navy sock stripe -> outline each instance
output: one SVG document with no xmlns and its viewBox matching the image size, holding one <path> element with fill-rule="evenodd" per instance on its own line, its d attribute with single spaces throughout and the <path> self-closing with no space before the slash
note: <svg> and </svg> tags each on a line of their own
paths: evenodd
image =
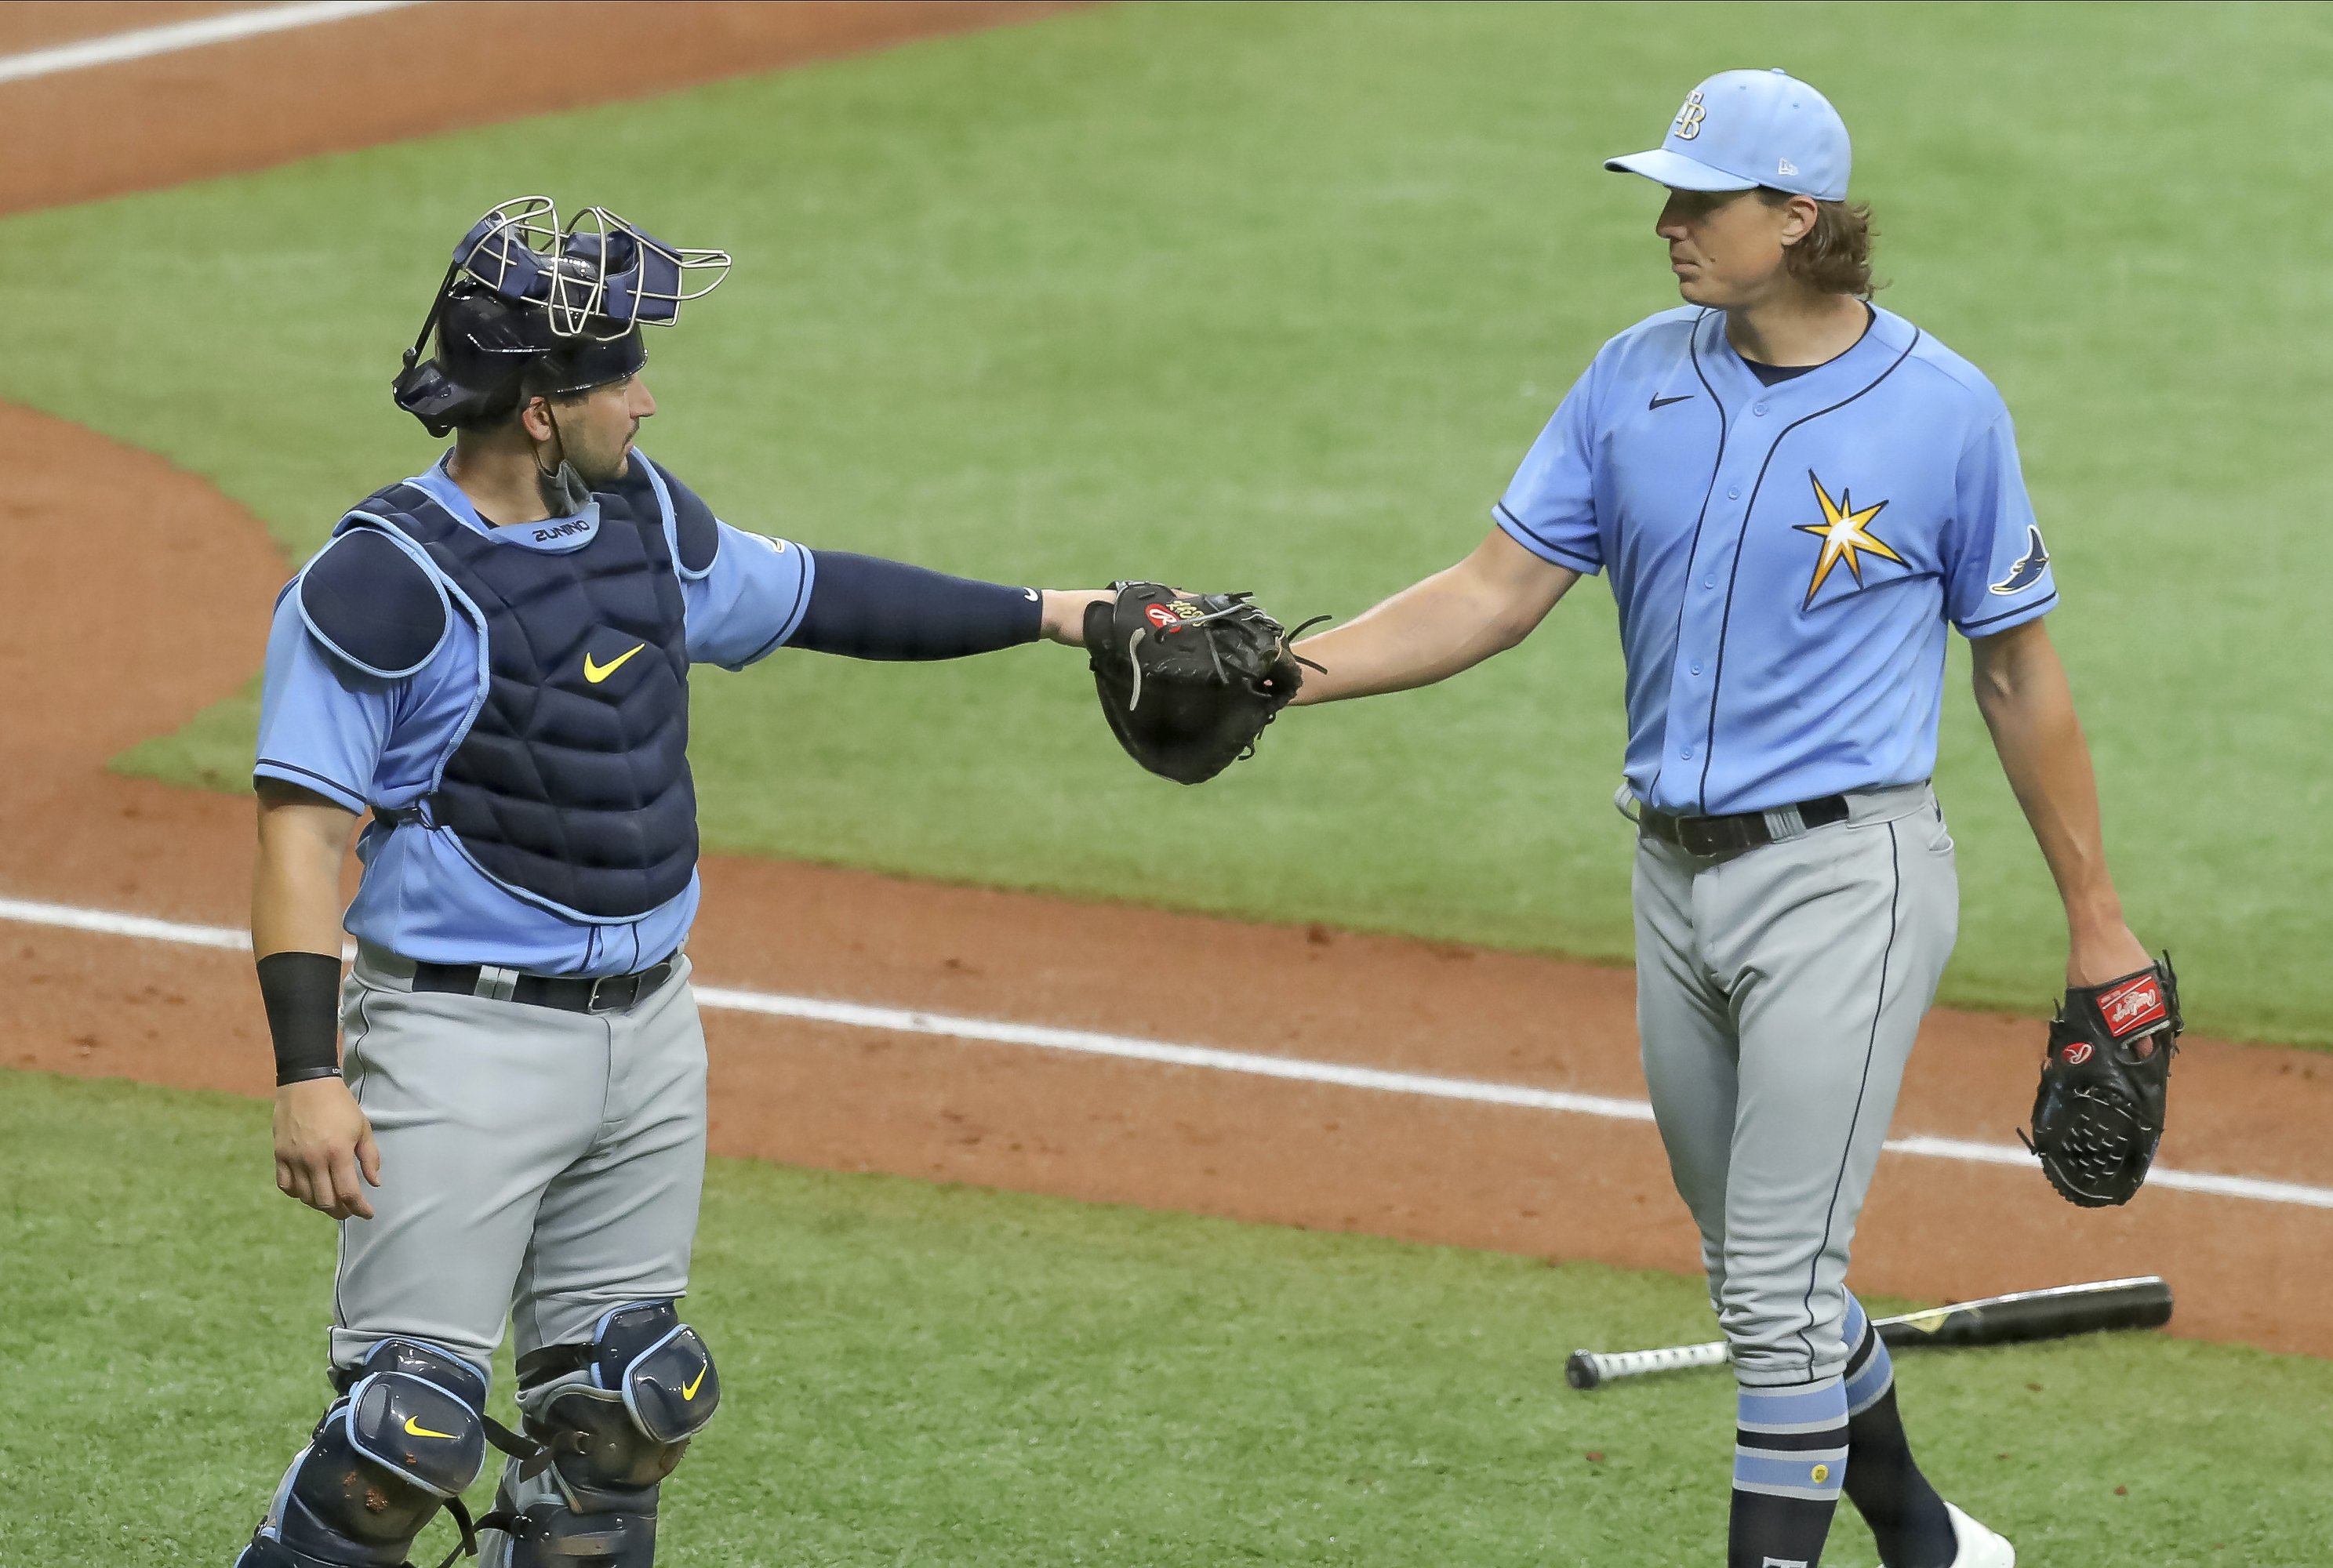
<svg viewBox="0 0 2333 1568">
<path fill-rule="evenodd" d="M 1737 1445 L 1745 1449 L 1787 1455 L 1844 1448 L 1848 1441 L 1847 1422 L 1841 1422 L 1838 1426 L 1800 1432 L 1769 1432 L 1737 1429 Z"/>
<path fill-rule="evenodd" d="M 1847 1314 L 1842 1328 L 1849 1351 L 1844 1382 L 1850 1415 L 1859 1415 L 1881 1399 L 1893 1386 L 1892 1359 L 1887 1346 L 1858 1301 L 1850 1293 L 1847 1298 Z"/>
<path fill-rule="evenodd" d="M 1851 1382 L 1871 1359 L 1879 1342 L 1877 1335 L 1867 1329 L 1861 1340 L 1851 1352 L 1846 1364 L 1845 1378 Z"/>
</svg>

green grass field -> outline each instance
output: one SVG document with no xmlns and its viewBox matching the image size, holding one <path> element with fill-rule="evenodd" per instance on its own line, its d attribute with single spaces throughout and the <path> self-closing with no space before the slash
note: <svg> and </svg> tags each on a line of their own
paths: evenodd
<svg viewBox="0 0 2333 1568">
<path fill-rule="evenodd" d="M 2055 617 L 2099 758 L 2117 866 L 2141 935 L 2179 954 L 2194 1025 L 2213 1032 L 2333 1043 L 2333 913 L 2318 888 L 2333 841 L 2323 738 L 2333 721 L 2333 640 L 2310 632 L 2333 562 L 2330 384 L 2304 345 L 2333 296 L 2319 123 L 2333 110 L 2333 13 L 2320 6 L 1155 7 L 1136 5 L 0 224 L 1 391 L 165 454 L 252 505 L 298 558 L 343 506 L 429 454 L 384 390 L 455 235 L 488 204 L 528 187 L 608 204 L 679 240 L 734 249 L 734 278 L 658 349 L 650 445 L 742 525 L 1020 581 L 1082 584 L 1129 574 L 1254 588 L 1289 616 L 1351 612 L 1466 551 L 1545 415 L 1603 337 L 1673 300 L 1644 182 L 1599 173 L 1599 158 L 1654 141 L 1686 85 L 1724 64 L 1784 62 L 1829 92 L 1858 132 L 1858 191 L 1878 207 L 1887 301 L 1985 367 L 2018 412 L 2027 468 L 2068 595 Z M 1521 651 L 1439 690 L 1289 718 L 1253 762 L 1204 790 L 1180 791 L 1128 768 L 1092 714 L 1080 662 L 1050 648 L 915 671 L 795 655 L 699 684 L 697 756 L 709 841 L 722 849 L 1617 959 L 1627 954 L 1626 830 L 1607 807 L 1620 746 L 1618 664 L 1608 593 L 1591 584 Z M 1962 843 L 1966 909 L 1948 1000 L 2031 1009 L 2058 986 L 2060 920 L 1954 669 L 1939 779 Z M 135 754 L 128 766 L 240 788 L 252 715 L 246 698 Z"/>
<path fill-rule="evenodd" d="M 1560 1382 L 1570 1349 L 1706 1337 L 1713 1328 L 1699 1286 L 1681 1279 L 909 1182 L 721 1162 L 712 1171 L 689 1314 L 720 1357 L 725 1403 L 669 1489 L 665 1561 L 678 1568 L 1306 1564 L 1641 1567 L 1706 1563 L 1721 1554 L 1730 1448 L 1730 1380 L 1690 1375 L 1575 1396 Z M 273 1191 L 263 1104 L 0 1071 L 0 1562 L 72 1568 L 165 1568 L 226 1563 L 327 1397 L 321 1372 L 331 1262 L 330 1226 Z M 2025 1561 L 2048 1568 L 2321 1563 L 2332 1527 L 2333 1364 L 2130 1335 L 2035 1349 L 1906 1355 L 1898 1367 L 1922 1460 L 1948 1493 L 2013 1535 Z M 1872 1568 L 1869 1536 L 1843 1514 L 1827 1564 Z M 427 1563 L 451 1541 L 440 1525 L 416 1554 Z M 511 1420 L 506 1348 L 494 1407 Z"/>
</svg>

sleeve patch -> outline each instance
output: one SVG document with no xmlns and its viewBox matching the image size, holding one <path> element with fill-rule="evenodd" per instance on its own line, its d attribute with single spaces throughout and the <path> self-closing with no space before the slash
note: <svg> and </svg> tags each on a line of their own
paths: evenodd
<svg viewBox="0 0 2333 1568">
<path fill-rule="evenodd" d="M 417 673 L 443 643 L 451 614 L 446 593 L 435 576 L 386 534 L 361 526 L 341 534 L 301 572 L 298 584 L 299 611 L 310 634 L 331 655 L 366 674 L 394 680 Z"/>
</svg>

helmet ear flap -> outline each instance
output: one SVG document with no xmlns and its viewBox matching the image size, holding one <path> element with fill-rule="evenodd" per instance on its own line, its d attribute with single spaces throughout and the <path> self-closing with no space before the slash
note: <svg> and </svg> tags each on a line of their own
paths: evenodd
<svg viewBox="0 0 2333 1568">
<path fill-rule="evenodd" d="M 467 278 L 449 277 L 433 305 L 416 345 L 406 352 L 406 367 L 391 384 L 394 402 L 421 422 L 433 436 L 442 437 L 456 427 L 489 423 L 504 417 L 518 406 L 523 375 L 550 345 L 526 312 Z M 426 360 L 418 356 L 434 333 L 434 353 Z"/>
<path fill-rule="evenodd" d="M 449 382 L 435 359 L 417 362 L 417 351 L 408 349 L 405 367 L 392 383 L 392 397 L 398 406 L 416 416 L 431 436 L 442 438 L 451 432 L 455 425 L 446 416 L 466 400 L 463 392 Z"/>
</svg>

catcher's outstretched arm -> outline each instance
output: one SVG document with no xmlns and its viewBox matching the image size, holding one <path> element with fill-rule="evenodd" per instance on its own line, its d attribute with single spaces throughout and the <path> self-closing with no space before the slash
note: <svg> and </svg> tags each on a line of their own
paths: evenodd
<svg viewBox="0 0 2333 1568">
<path fill-rule="evenodd" d="M 1297 645 L 1294 652 L 1320 668 L 1307 673 L 1295 706 L 1416 688 L 1445 679 L 1518 644 L 1538 626 L 1580 574 L 1534 556 L 1501 531 L 1495 530 L 1464 560 L 1401 591 L 1355 619 Z"/>
<path fill-rule="evenodd" d="M 1058 590 L 998 584 L 958 577 L 901 562 L 839 550 L 810 550 L 814 566 L 810 597 L 788 644 L 793 648 L 879 661 L 925 661 L 959 658 L 1042 639 L 1082 647 L 1082 619 L 1086 605 L 1112 598 L 1107 590 Z"/>
<path fill-rule="evenodd" d="M 2068 984 L 2096 986 L 2148 967 L 2151 958 L 2128 928 L 2107 868 L 2093 768 L 2064 668 L 2040 619 L 1973 642 L 1974 695 L 2010 782 L 2057 884 L 2066 910 L 2069 936 Z"/>
</svg>

